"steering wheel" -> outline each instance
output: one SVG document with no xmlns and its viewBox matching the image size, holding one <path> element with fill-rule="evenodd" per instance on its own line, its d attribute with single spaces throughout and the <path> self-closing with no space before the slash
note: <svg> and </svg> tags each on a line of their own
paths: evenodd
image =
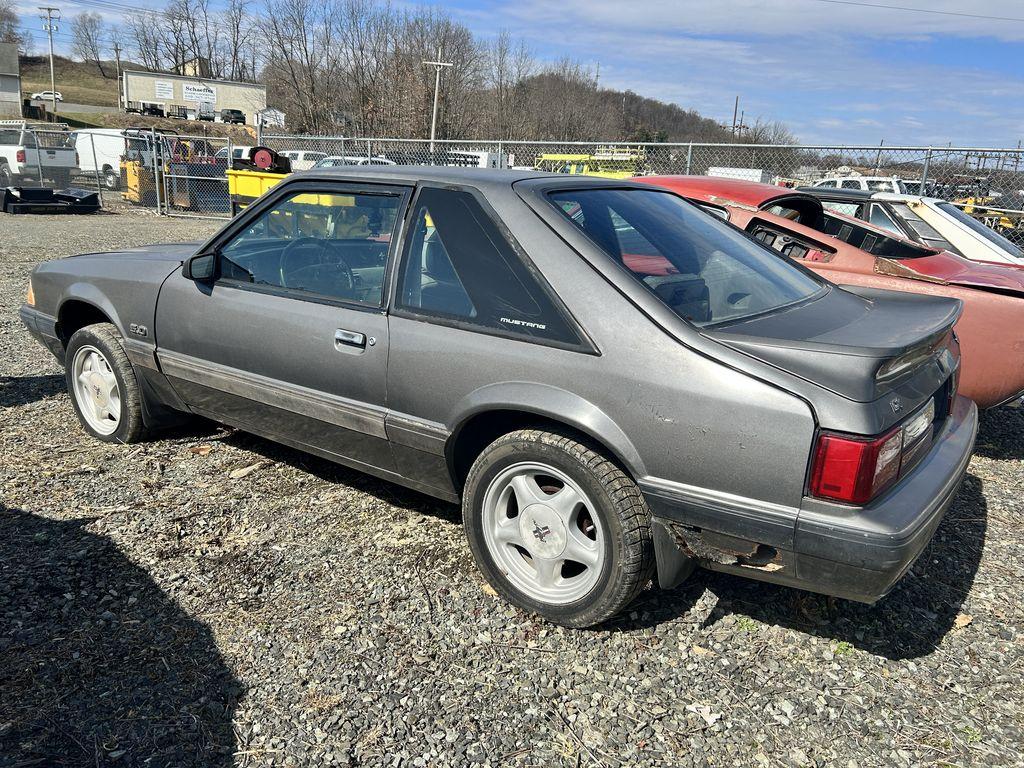
<svg viewBox="0 0 1024 768">
<path fill-rule="evenodd" d="M 279 258 L 279 276 L 282 287 L 301 289 L 341 297 L 353 298 L 355 280 L 351 268 L 337 249 L 330 249 L 334 257 L 329 260 L 325 258 L 328 252 L 328 241 L 312 237 L 301 237 L 289 243 L 282 251 Z"/>
</svg>

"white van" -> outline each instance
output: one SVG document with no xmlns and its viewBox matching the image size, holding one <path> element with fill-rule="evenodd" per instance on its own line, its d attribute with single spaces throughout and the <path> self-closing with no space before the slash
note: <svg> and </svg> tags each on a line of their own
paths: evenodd
<svg viewBox="0 0 1024 768">
<path fill-rule="evenodd" d="M 73 144 L 78 152 L 80 173 L 93 179 L 99 173 L 100 181 L 106 189 L 117 190 L 120 186 L 120 162 L 125 150 L 125 141 L 123 129 L 99 129 L 79 129 L 71 134 Z"/>
</svg>

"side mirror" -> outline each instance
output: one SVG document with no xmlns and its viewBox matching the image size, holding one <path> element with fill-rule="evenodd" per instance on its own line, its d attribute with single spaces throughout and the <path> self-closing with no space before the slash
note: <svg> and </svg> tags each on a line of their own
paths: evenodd
<svg viewBox="0 0 1024 768">
<path fill-rule="evenodd" d="M 183 269 L 183 275 L 188 279 L 200 282 L 212 281 L 215 275 L 216 261 L 216 252 L 211 253 L 202 253 L 189 258 L 185 261 Z"/>
</svg>

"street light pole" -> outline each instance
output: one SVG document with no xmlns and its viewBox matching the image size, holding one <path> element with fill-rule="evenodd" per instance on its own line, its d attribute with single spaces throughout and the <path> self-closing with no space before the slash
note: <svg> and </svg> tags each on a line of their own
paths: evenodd
<svg viewBox="0 0 1024 768">
<path fill-rule="evenodd" d="M 60 9 L 53 7 L 39 7 L 39 10 L 44 11 L 47 16 L 41 18 L 45 21 L 44 28 L 48 35 L 51 88 L 52 111 L 55 119 L 57 115 L 57 103 L 55 87 L 54 61 L 53 46 L 53 34 L 58 28 L 57 23 L 61 18 Z"/>
<path fill-rule="evenodd" d="M 430 152 L 432 157 L 434 153 L 439 92 L 441 68 L 454 66 L 453 64 L 441 61 L 442 50 L 438 46 L 437 53 L 437 60 L 433 61 L 423 61 L 422 63 L 427 66 L 433 66 L 435 69 L 435 82 L 430 139 Z"/>
</svg>

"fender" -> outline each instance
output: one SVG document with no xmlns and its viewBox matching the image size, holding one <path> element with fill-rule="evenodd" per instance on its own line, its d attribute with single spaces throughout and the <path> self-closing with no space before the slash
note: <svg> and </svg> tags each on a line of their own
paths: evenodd
<svg viewBox="0 0 1024 768">
<path fill-rule="evenodd" d="M 57 302 L 57 318 L 59 319 L 61 311 L 67 302 L 73 300 L 89 304 L 105 314 L 117 328 L 123 338 L 129 338 L 127 330 L 124 326 L 116 309 L 107 296 L 93 284 L 82 282 L 75 282 L 63 289 Z"/>
<path fill-rule="evenodd" d="M 609 449 L 635 478 L 647 476 L 646 468 L 637 450 L 621 428 L 597 406 L 576 394 L 549 385 L 531 382 L 503 382 L 485 386 L 473 391 L 457 403 L 453 411 L 459 415 L 448 425 L 451 433 L 446 450 L 447 454 L 454 445 L 462 428 L 473 416 L 487 411 L 504 410 L 516 410 L 531 413 L 564 423 L 589 436 Z"/>
</svg>

